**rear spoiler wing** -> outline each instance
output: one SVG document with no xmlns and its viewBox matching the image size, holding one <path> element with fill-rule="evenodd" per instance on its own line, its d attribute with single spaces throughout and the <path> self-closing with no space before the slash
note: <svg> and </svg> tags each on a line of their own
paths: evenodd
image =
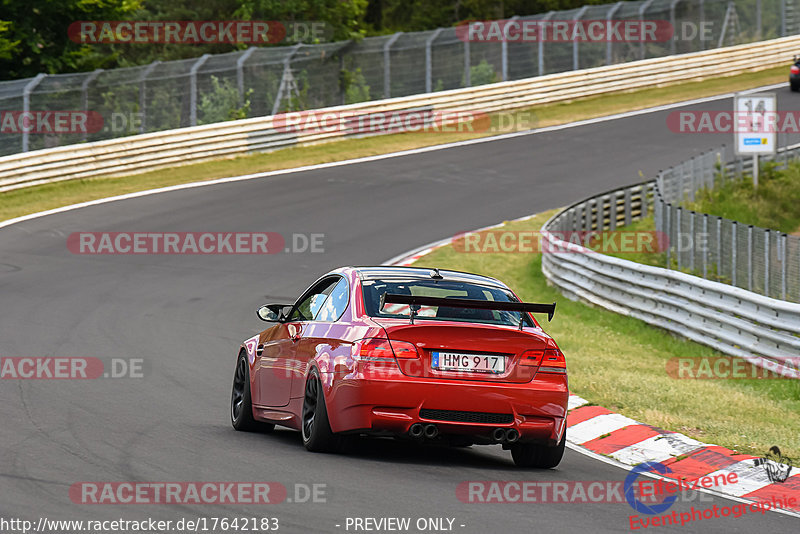
<svg viewBox="0 0 800 534">
<path fill-rule="evenodd" d="M 552 320 L 555 311 L 556 303 L 548 304 L 493 301 L 488 301 L 471 299 L 432 297 L 385 293 L 380 297 L 380 307 L 381 311 L 386 304 L 406 304 L 412 307 L 411 319 L 412 323 L 416 311 L 413 307 L 426 306 L 443 306 L 459 308 L 484 309 L 502 311 L 508 311 L 538 313 L 547 313 L 548 321 Z"/>
</svg>

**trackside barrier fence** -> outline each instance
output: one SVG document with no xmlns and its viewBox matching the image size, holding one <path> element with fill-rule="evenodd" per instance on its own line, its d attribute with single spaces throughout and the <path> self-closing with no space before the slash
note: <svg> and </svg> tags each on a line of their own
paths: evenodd
<svg viewBox="0 0 800 534">
<path fill-rule="evenodd" d="M 683 81 L 730 75 L 784 65 L 800 47 L 800 35 L 766 41 L 698 52 L 518 80 L 315 110 L 317 114 L 351 112 L 355 115 L 382 112 L 426 110 L 435 112 L 458 111 L 485 113 L 526 109 L 535 105 Z M 288 130 L 276 126 L 274 116 L 265 116 L 45 149 L 0 157 L 0 192 L 27 186 L 63 180 L 130 174 L 225 157 L 239 156 L 302 144 L 307 144 L 365 135 L 344 129 L 320 130 L 318 126 Z"/>
<path fill-rule="evenodd" d="M 714 237 L 718 218 L 696 213 L 689 218 L 684 213 L 680 223 L 675 222 L 682 208 L 672 205 L 703 185 L 712 185 L 718 161 L 725 161 L 722 150 L 708 153 L 660 174 L 657 180 L 622 188 L 581 201 L 561 211 L 543 226 L 543 237 L 552 253 L 542 255 L 542 270 L 548 280 L 570 298 L 582 300 L 618 313 L 634 317 L 733 356 L 740 357 L 755 365 L 798 378 L 800 374 L 793 363 L 800 355 L 800 304 L 757 294 L 751 291 L 674 270 L 650 266 L 598 253 L 560 239 L 558 232 L 612 230 L 645 217 L 654 210 L 657 230 L 669 233 L 670 255 L 685 254 L 681 261 L 696 268 L 705 262 L 706 268 L 720 257 L 723 263 L 733 257 L 738 270 L 762 253 L 766 265 L 786 275 L 775 276 L 779 282 L 766 285 L 783 291 L 781 285 L 791 288 L 798 275 L 798 261 L 775 262 L 783 253 L 796 254 L 796 244 L 770 245 L 775 240 L 732 241 L 710 240 L 710 250 L 703 261 L 697 246 L 687 251 L 676 252 L 677 231 L 687 232 L 692 237 L 707 228 Z M 735 160 L 724 166 L 727 170 L 745 169 L 745 162 Z M 750 277 L 770 276 L 770 272 L 750 267 Z M 777 159 L 787 160 L 798 148 L 782 150 Z M 769 230 L 755 229 L 748 232 L 753 235 L 769 235 Z M 736 222 L 729 221 L 720 225 L 723 233 Z M 695 260 L 687 259 L 686 255 L 695 255 Z"/>
<path fill-rule="evenodd" d="M 654 203 L 655 229 L 669 235 L 668 266 L 676 265 L 679 270 L 687 270 L 704 278 L 712 278 L 766 296 L 800 303 L 800 238 L 777 231 L 744 224 L 732 220 L 693 211 L 680 206 L 681 201 L 694 201 L 696 192 L 703 188 L 712 189 L 727 180 L 752 173 L 752 157 L 736 158 L 727 162 L 725 146 L 693 158 L 659 173 Z M 800 146 L 781 148 L 775 156 L 761 157 L 761 161 L 774 161 L 778 169 L 783 168 L 789 160 L 800 156 Z"/>
<path fill-rule="evenodd" d="M 542 21 L 602 21 L 613 24 L 635 21 L 663 21 L 674 30 L 667 40 L 651 42 L 609 41 L 544 42 L 487 40 L 471 42 L 457 27 L 372 37 L 354 41 L 251 47 L 245 50 L 132 67 L 73 74 L 40 75 L 33 78 L 0 82 L 0 110 L 29 111 L 84 110 L 100 113 L 110 127 L 95 131 L 32 135 L 22 132 L 0 135 L 0 155 L 219 122 L 233 118 L 253 118 L 288 110 L 311 109 L 456 89 L 677 54 L 683 54 L 796 34 L 800 28 L 793 10 L 799 0 L 633 0 L 518 17 L 513 21 L 518 24 Z"/>
</svg>

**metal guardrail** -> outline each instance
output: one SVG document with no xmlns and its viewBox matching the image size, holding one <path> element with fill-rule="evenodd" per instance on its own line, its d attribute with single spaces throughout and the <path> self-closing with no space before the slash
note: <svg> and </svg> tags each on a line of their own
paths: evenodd
<svg viewBox="0 0 800 534">
<path fill-rule="evenodd" d="M 676 54 L 688 53 L 795 34 L 797 28 L 782 6 L 795 0 L 632 0 L 513 18 L 515 23 L 538 21 L 606 21 L 611 25 L 626 21 L 662 21 L 674 28 L 672 34 L 657 42 L 544 42 L 494 42 L 464 41 L 456 27 L 372 37 L 355 41 L 252 47 L 245 50 L 174 61 L 157 61 L 148 65 L 80 73 L 35 76 L 29 79 L 0 82 L 0 110 L 35 111 L 76 110 L 98 112 L 109 126 L 98 131 L 37 134 L 6 131 L 0 138 L 0 155 L 219 122 L 233 117 L 252 118 L 290 109 L 311 109 L 481 85 Z M 297 42 L 291 31 L 286 36 L 286 44 Z"/>
<path fill-rule="evenodd" d="M 437 111 L 458 110 L 488 113 L 524 109 L 537 105 L 596 95 L 712 76 L 716 77 L 764 69 L 785 63 L 800 46 L 800 35 L 767 41 L 663 58 L 650 59 L 622 64 L 460 89 L 315 110 L 318 114 L 328 111 L 362 113 L 383 111 L 427 109 Z M 365 134 L 343 130 L 321 132 L 315 129 L 287 132 L 275 128 L 273 115 L 139 135 L 116 139 L 58 147 L 0 157 L 0 192 L 27 186 L 64 180 L 139 173 L 166 167 L 272 150 L 289 146 L 328 141 Z"/>
<path fill-rule="evenodd" d="M 667 234 L 671 245 L 667 250 L 667 266 L 690 271 L 705 278 L 712 278 L 762 295 L 800 303 L 800 238 L 774 230 L 748 225 L 732 220 L 686 209 L 679 204 L 685 201 L 694 201 L 696 192 L 704 188 L 711 189 L 728 180 L 752 173 L 752 158 L 737 158 L 727 162 L 724 146 L 693 158 L 659 173 L 654 210 L 656 230 Z M 774 161 L 778 168 L 785 166 L 787 161 L 800 155 L 800 146 L 781 148 L 775 156 L 761 157 L 762 161 Z"/>
<path fill-rule="evenodd" d="M 582 300 L 624 315 L 634 317 L 730 355 L 742 358 L 760 367 L 771 369 L 790 377 L 800 378 L 795 358 L 800 357 L 800 305 L 759 295 L 739 288 L 673 270 L 650 266 L 598 253 L 560 238 L 561 232 L 611 230 L 647 216 L 656 205 L 660 194 L 656 180 L 619 189 L 581 201 L 559 212 L 543 226 L 543 239 L 549 252 L 542 255 L 542 270 L 548 280 L 570 298 Z"/>
</svg>

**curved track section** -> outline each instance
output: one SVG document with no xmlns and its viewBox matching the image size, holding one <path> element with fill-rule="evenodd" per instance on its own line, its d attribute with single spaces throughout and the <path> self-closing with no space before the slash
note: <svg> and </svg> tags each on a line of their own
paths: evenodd
<svg viewBox="0 0 800 534">
<path fill-rule="evenodd" d="M 473 504 L 460 502 L 455 492 L 460 482 L 474 480 L 621 481 L 626 472 L 569 450 L 557 471 L 519 471 L 499 446 L 464 449 L 423 448 L 392 441 L 372 441 L 349 456 L 309 454 L 301 446 L 299 433 L 279 430 L 270 435 L 236 433 L 228 422 L 229 395 L 237 344 L 262 328 L 252 312 L 262 302 L 293 296 L 318 274 L 342 264 L 377 264 L 405 250 L 470 229 L 573 202 L 592 193 L 639 181 L 639 170 L 650 176 L 658 169 L 726 141 L 727 136 L 676 135 L 666 130 L 666 110 L 571 128 L 374 161 L 183 190 L 112 202 L 21 222 L 0 230 L 1 356 L 83 356 L 145 359 L 144 378 L 86 380 L 3 380 L 0 384 L 0 444 L 4 459 L 0 474 L 0 516 L 5 517 L 73 519 L 176 519 L 203 516 L 278 516 L 282 532 L 346 532 L 347 517 L 445 517 L 454 519 L 453 530 L 466 533 L 503 532 L 616 532 L 629 530 L 629 504 Z M 258 256 L 77 256 L 67 250 L 66 237 L 74 231 L 272 231 L 284 233 L 325 233 L 325 253 Z M 225 505 L 77 505 L 69 498 L 69 487 L 78 481 L 234 481 L 277 481 L 289 488 L 289 499 L 296 500 L 294 484 L 325 484 L 325 503 L 287 502 L 269 506 Z M 672 530 L 714 532 L 786 532 L 796 529 L 796 519 L 776 514 L 750 514 L 740 518 L 714 519 Z M 704 495 L 704 501 L 675 504 L 674 510 L 734 504 L 729 500 Z M 789 89 L 779 91 L 782 109 L 800 109 Z M 696 105 L 697 109 L 732 109 L 730 98 Z"/>
</svg>

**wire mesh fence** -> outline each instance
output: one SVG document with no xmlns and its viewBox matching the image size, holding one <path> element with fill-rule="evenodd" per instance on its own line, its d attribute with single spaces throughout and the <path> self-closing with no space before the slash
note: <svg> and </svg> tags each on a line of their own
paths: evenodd
<svg viewBox="0 0 800 534">
<path fill-rule="evenodd" d="M 252 117 L 445 90 L 696 51 L 788 35 L 800 31 L 800 21 L 795 24 L 790 6 L 798 0 L 644 0 L 591 6 L 511 19 L 503 24 L 553 25 L 571 21 L 570 31 L 579 28 L 592 30 L 592 24 L 654 21 L 672 33 L 656 40 L 619 38 L 611 31 L 605 39 L 559 38 L 525 38 L 526 33 L 507 33 L 507 39 L 472 39 L 454 27 L 422 32 L 400 33 L 354 41 L 280 47 L 255 47 L 236 52 L 90 73 L 39 76 L 30 79 L 0 82 L 0 108 L 18 118 L 61 111 L 96 112 L 103 118 L 97 128 L 52 129 L 31 127 L 15 119 L 7 123 L 8 113 L 0 126 L 0 155 L 248 117 Z"/>
<path fill-rule="evenodd" d="M 733 285 L 766 296 L 800 303 L 800 237 L 690 210 L 680 206 L 682 202 L 694 200 L 696 192 L 702 188 L 712 188 L 729 179 L 752 173 L 753 163 L 751 158 L 736 158 L 727 162 L 725 155 L 725 146 L 698 156 L 661 172 L 656 181 L 654 204 L 656 230 L 668 235 L 667 266 Z M 778 169 L 785 168 L 788 162 L 800 156 L 800 145 L 780 149 L 775 156 L 761 159 L 774 161 Z"/>
</svg>

